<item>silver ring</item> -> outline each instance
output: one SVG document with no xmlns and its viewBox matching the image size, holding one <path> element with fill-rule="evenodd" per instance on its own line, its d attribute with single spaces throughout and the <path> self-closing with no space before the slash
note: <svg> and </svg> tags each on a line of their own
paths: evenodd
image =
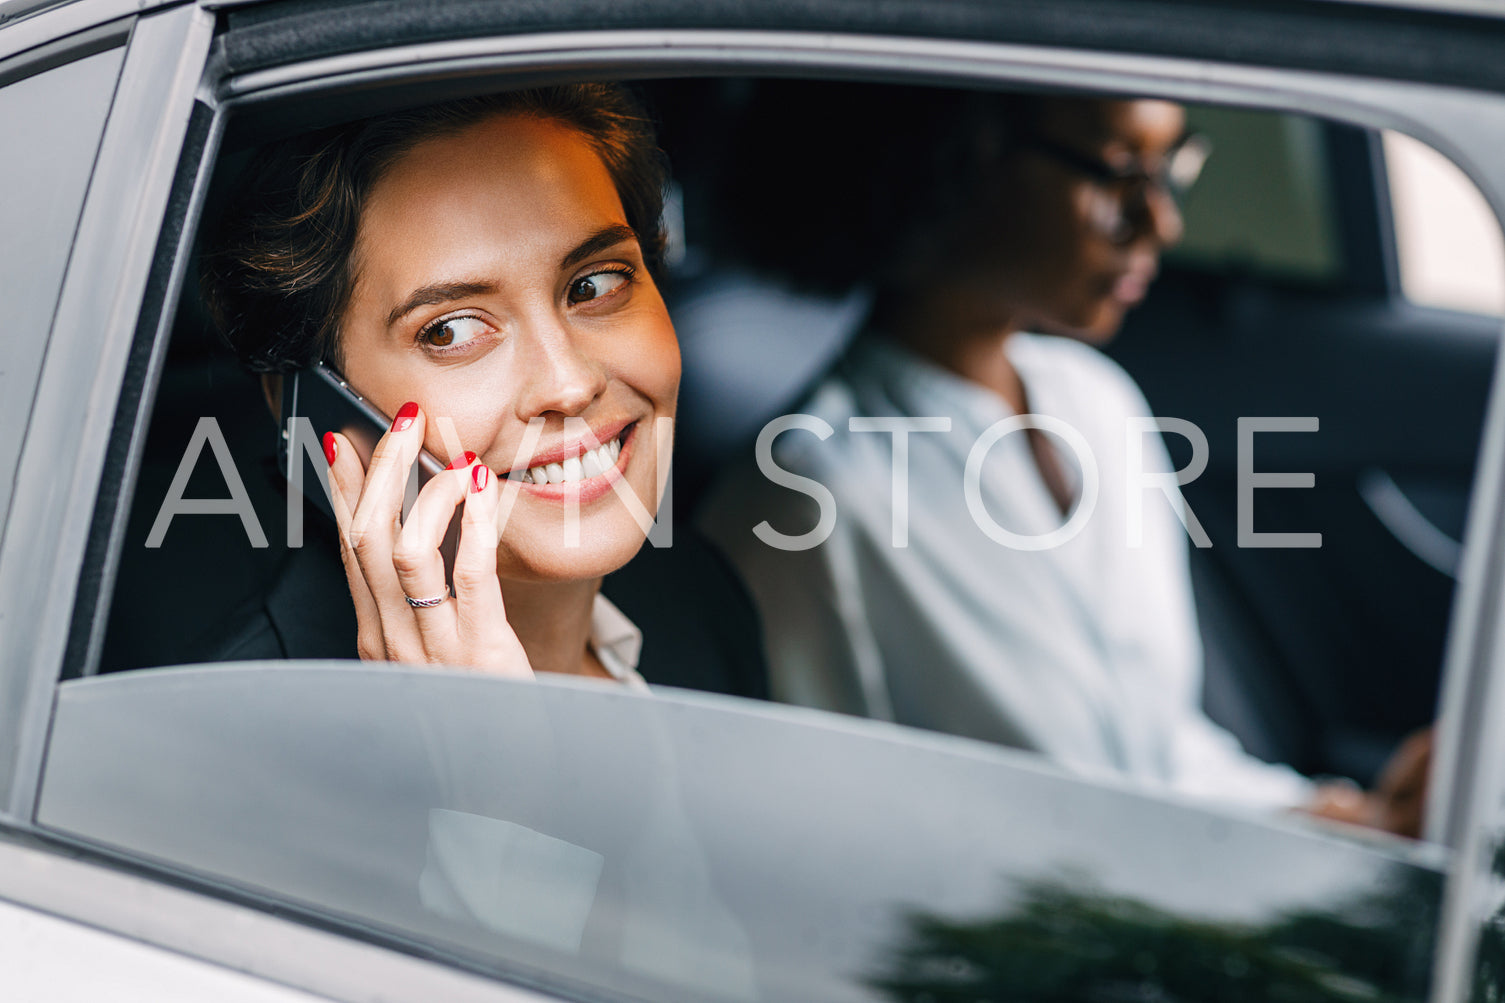
<svg viewBox="0 0 1505 1003">
<path fill-rule="evenodd" d="M 418 599 L 404 594 L 404 598 L 409 605 L 414 608 L 429 608 L 438 606 L 447 601 L 454 594 L 451 587 L 444 594 L 434 597 Z"/>
</svg>

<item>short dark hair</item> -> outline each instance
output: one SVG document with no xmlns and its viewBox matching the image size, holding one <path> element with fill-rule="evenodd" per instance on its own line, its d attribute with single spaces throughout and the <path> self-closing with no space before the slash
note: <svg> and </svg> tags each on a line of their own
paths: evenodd
<svg viewBox="0 0 1505 1003">
<path fill-rule="evenodd" d="M 324 357 L 339 363 L 338 324 L 354 285 L 352 259 L 361 213 L 374 185 L 403 154 L 427 139 L 452 134 L 495 115 L 514 114 L 555 121 L 578 131 L 599 155 L 613 180 L 629 225 L 637 235 L 650 270 L 657 270 L 665 244 L 661 220 L 667 169 L 647 118 L 627 90 L 615 84 L 585 83 L 499 93 L 386 114 L 278 142 L 261 151 L 238 184 L 238 192 L 209 241 L 202 259 L 202 285 L 211 317 L 246 367 L 255 372 L 290 372 Z"/>
<path fill-rule="evenodd" d="M 968 212 L 970 201 L 1019 130 L 1035 128 L 1041 111 L 1042 95 L 960 90 L 947 88 L 822 81 L 763 80 L 756 83 L 740 111 L 728 164 L 710 195 L 719 227 L 708 238 L 716 256 L 809 292 L 841 295 L 860 285 L 880 283 L 930 252 L 929 240 Z"/>
</svg>

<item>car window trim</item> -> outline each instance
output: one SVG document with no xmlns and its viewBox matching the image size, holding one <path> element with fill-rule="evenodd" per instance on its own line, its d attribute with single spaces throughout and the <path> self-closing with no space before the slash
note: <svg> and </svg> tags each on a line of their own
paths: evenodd
<svg viewBox="0 0 1505 1003">
<path fill-rule="evenodd" d="M 175 315 L 187 274 L 189 256 L 178 252 L 185 247 L 184 235 L 192 235 L 201 215 L 225 120 L 204 102 L 195 101 L 170 195 L 174 204 L 183 206 L 183 212 L 168 212 L 156 250 L 115 413 L 83 561 L 86 573 L 80 576 L 60 678 L 65 679 L 94 674 L 101 658 L 110 606 L 149 427 L 152 407 L 163 371 Z"/>
<path fill-rule="evenodd" d="M 35 51 L 87 42 L 92 33 L 102 31 L 112 33 L 122 42 L 137 17 L 147 9 L 180 0 L 95 0 L 90 3 L 68 3 L 60 7 L 39 11 L 11 21 L 0 21 L 0 62 L 19 57 L 30 57 Z"/>
<path fill-rule="evenodd" d="M 95 26 L 45 44 L 33 47 L 20 54 L 8 57 L 0 56 L 0 88 L 77 60 L 116 48 L 125 43 L 135 18 L 128 18 L 122 20 Z"/>
</svg>

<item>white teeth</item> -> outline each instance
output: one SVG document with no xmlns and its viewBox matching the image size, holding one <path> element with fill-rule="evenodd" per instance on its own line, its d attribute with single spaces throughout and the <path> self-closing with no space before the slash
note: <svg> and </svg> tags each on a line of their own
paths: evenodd
<svg viewBox="0 0 1505 1003">
<path fill-rule="evenodd" d="M 593 455 L 603 474 L 615 464 L 615 454 L 612 450 L 613 443 L 609 443 L 589 452 L 587 455 Z"/>
<path fill-rule="evenodd" d="M 608 443 L 557 463 L 535 466 L 511 475 L 516 479 L 537 484 L 570 483 L 603 475 L 615 466 L 621 452 L 621 439 L 617 438 Z"/>
</svg>

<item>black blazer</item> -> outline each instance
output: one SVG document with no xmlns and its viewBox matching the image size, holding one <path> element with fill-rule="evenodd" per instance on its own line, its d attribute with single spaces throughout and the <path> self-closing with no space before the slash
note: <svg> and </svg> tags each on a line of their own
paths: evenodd
<svg viewBox="0 0 1505 1003">
<path fill-rule="evenodd" d="M 750 596 L 718 551 L 691 530 L 677 527 L 672 547 L 660 549 L 647 545 L 631 562 L 606 578 L 602 592 L 640 628 L 644 639 L 638 672 L 650 683 L 767 699 L 768 683 L 759 623 Z M 312 515 L 306 525 L 305 547 L 290 553 L 285 570 L 257 608 L 243 611 L 204 660 L 355 658 L 356 619 L 331 526 L 321 519 L 316 533 Z"/>
</svg>

